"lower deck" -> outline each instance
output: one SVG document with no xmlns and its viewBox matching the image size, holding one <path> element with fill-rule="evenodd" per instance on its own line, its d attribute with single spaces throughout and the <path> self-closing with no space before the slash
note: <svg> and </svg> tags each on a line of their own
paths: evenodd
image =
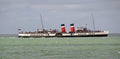
<svg viewBox="0 0 120 59">
<path fill-rule="evenodd" d="M 23 34 L 25 33 L 21 34 L 18 34 L 18 37 L 26 38 L 33 37 L 37 38 L 42 37 L 107 37 L 108 36 L 108 32 L 97 32 L 95 33 L 43 33 L 29 34 Z"/>
</svg>

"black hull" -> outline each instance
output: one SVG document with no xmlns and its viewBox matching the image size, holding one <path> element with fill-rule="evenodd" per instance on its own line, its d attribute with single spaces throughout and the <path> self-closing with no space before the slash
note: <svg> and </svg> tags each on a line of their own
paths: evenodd
<svg viewBox="0 0 120 59">
<path fill-rule="evenodd" d="M 107 37 L 109 35 L 107 34 L 102 35 L 104 34 L 100 35 L 82 35 L 70 36 L 17 36 L 20 38 L 39 38 L 46 37 L 44 38 L 55 37 Z"/>
</svg>

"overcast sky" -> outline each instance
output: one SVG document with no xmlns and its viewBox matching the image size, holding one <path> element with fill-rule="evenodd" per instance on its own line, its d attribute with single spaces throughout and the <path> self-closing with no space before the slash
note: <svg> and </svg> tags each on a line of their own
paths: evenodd
<svg viewBox="0 0 120 59">
<path fill-rule="evenodd" d="M 76 27 L 86 26 L 84 25 L 87 24 L 87 26 L 89 29 L 93 29 L 92 18 L 91 14 L 93 14 L 93 18 L 94 16 L 96 30 L 109 30 L 111 34 L 112 33 L 120 33 L 120 0 L 0 0 L 0 34 L 14 34 L 18 33 L 17 29 L 21 28 L 24 31 L 35 31 L 37 29 L 42 29 L 41 24 L 40 15 L 41 13 L 44 24 L 44 28 L 49 30 L 50 28 L 53 29 L 59 29 L 60 31 L 60 24 L 64 23 L 65 24 L 68 31 L 71 23 L 74 23 Z"/>
</svg>

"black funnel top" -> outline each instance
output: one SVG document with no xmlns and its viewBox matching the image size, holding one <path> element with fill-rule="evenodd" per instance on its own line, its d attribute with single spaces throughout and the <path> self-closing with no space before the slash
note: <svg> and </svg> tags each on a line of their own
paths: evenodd
<svg viewBox="0 0 120 59">
<path fill-rule="evenodd" d="M 61 24 L 61 26 L 65 26 L 65 24 Z"/>
<path fill-rule="evenodd" d="M 70 24 L 70 26 L 74 26 L 74 24 Z"/>
</svg>

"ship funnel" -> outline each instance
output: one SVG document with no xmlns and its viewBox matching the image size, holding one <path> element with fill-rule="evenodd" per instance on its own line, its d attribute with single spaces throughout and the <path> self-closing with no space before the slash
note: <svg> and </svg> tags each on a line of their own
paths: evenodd
<svg viewBox="0 0 120 59">
<path fill-rule="evenodd" d="M 74 33 L 75 31 L 75 29 L 74 24 L 70 24 L 70 29 L 71 31 L 69 32 Z"/>
<path fill-rule="evenodd" d="M 61 29 L 62 33 L 66 33 L 66 31 L 65 24 L 61 24 Z"/>
</svg>

